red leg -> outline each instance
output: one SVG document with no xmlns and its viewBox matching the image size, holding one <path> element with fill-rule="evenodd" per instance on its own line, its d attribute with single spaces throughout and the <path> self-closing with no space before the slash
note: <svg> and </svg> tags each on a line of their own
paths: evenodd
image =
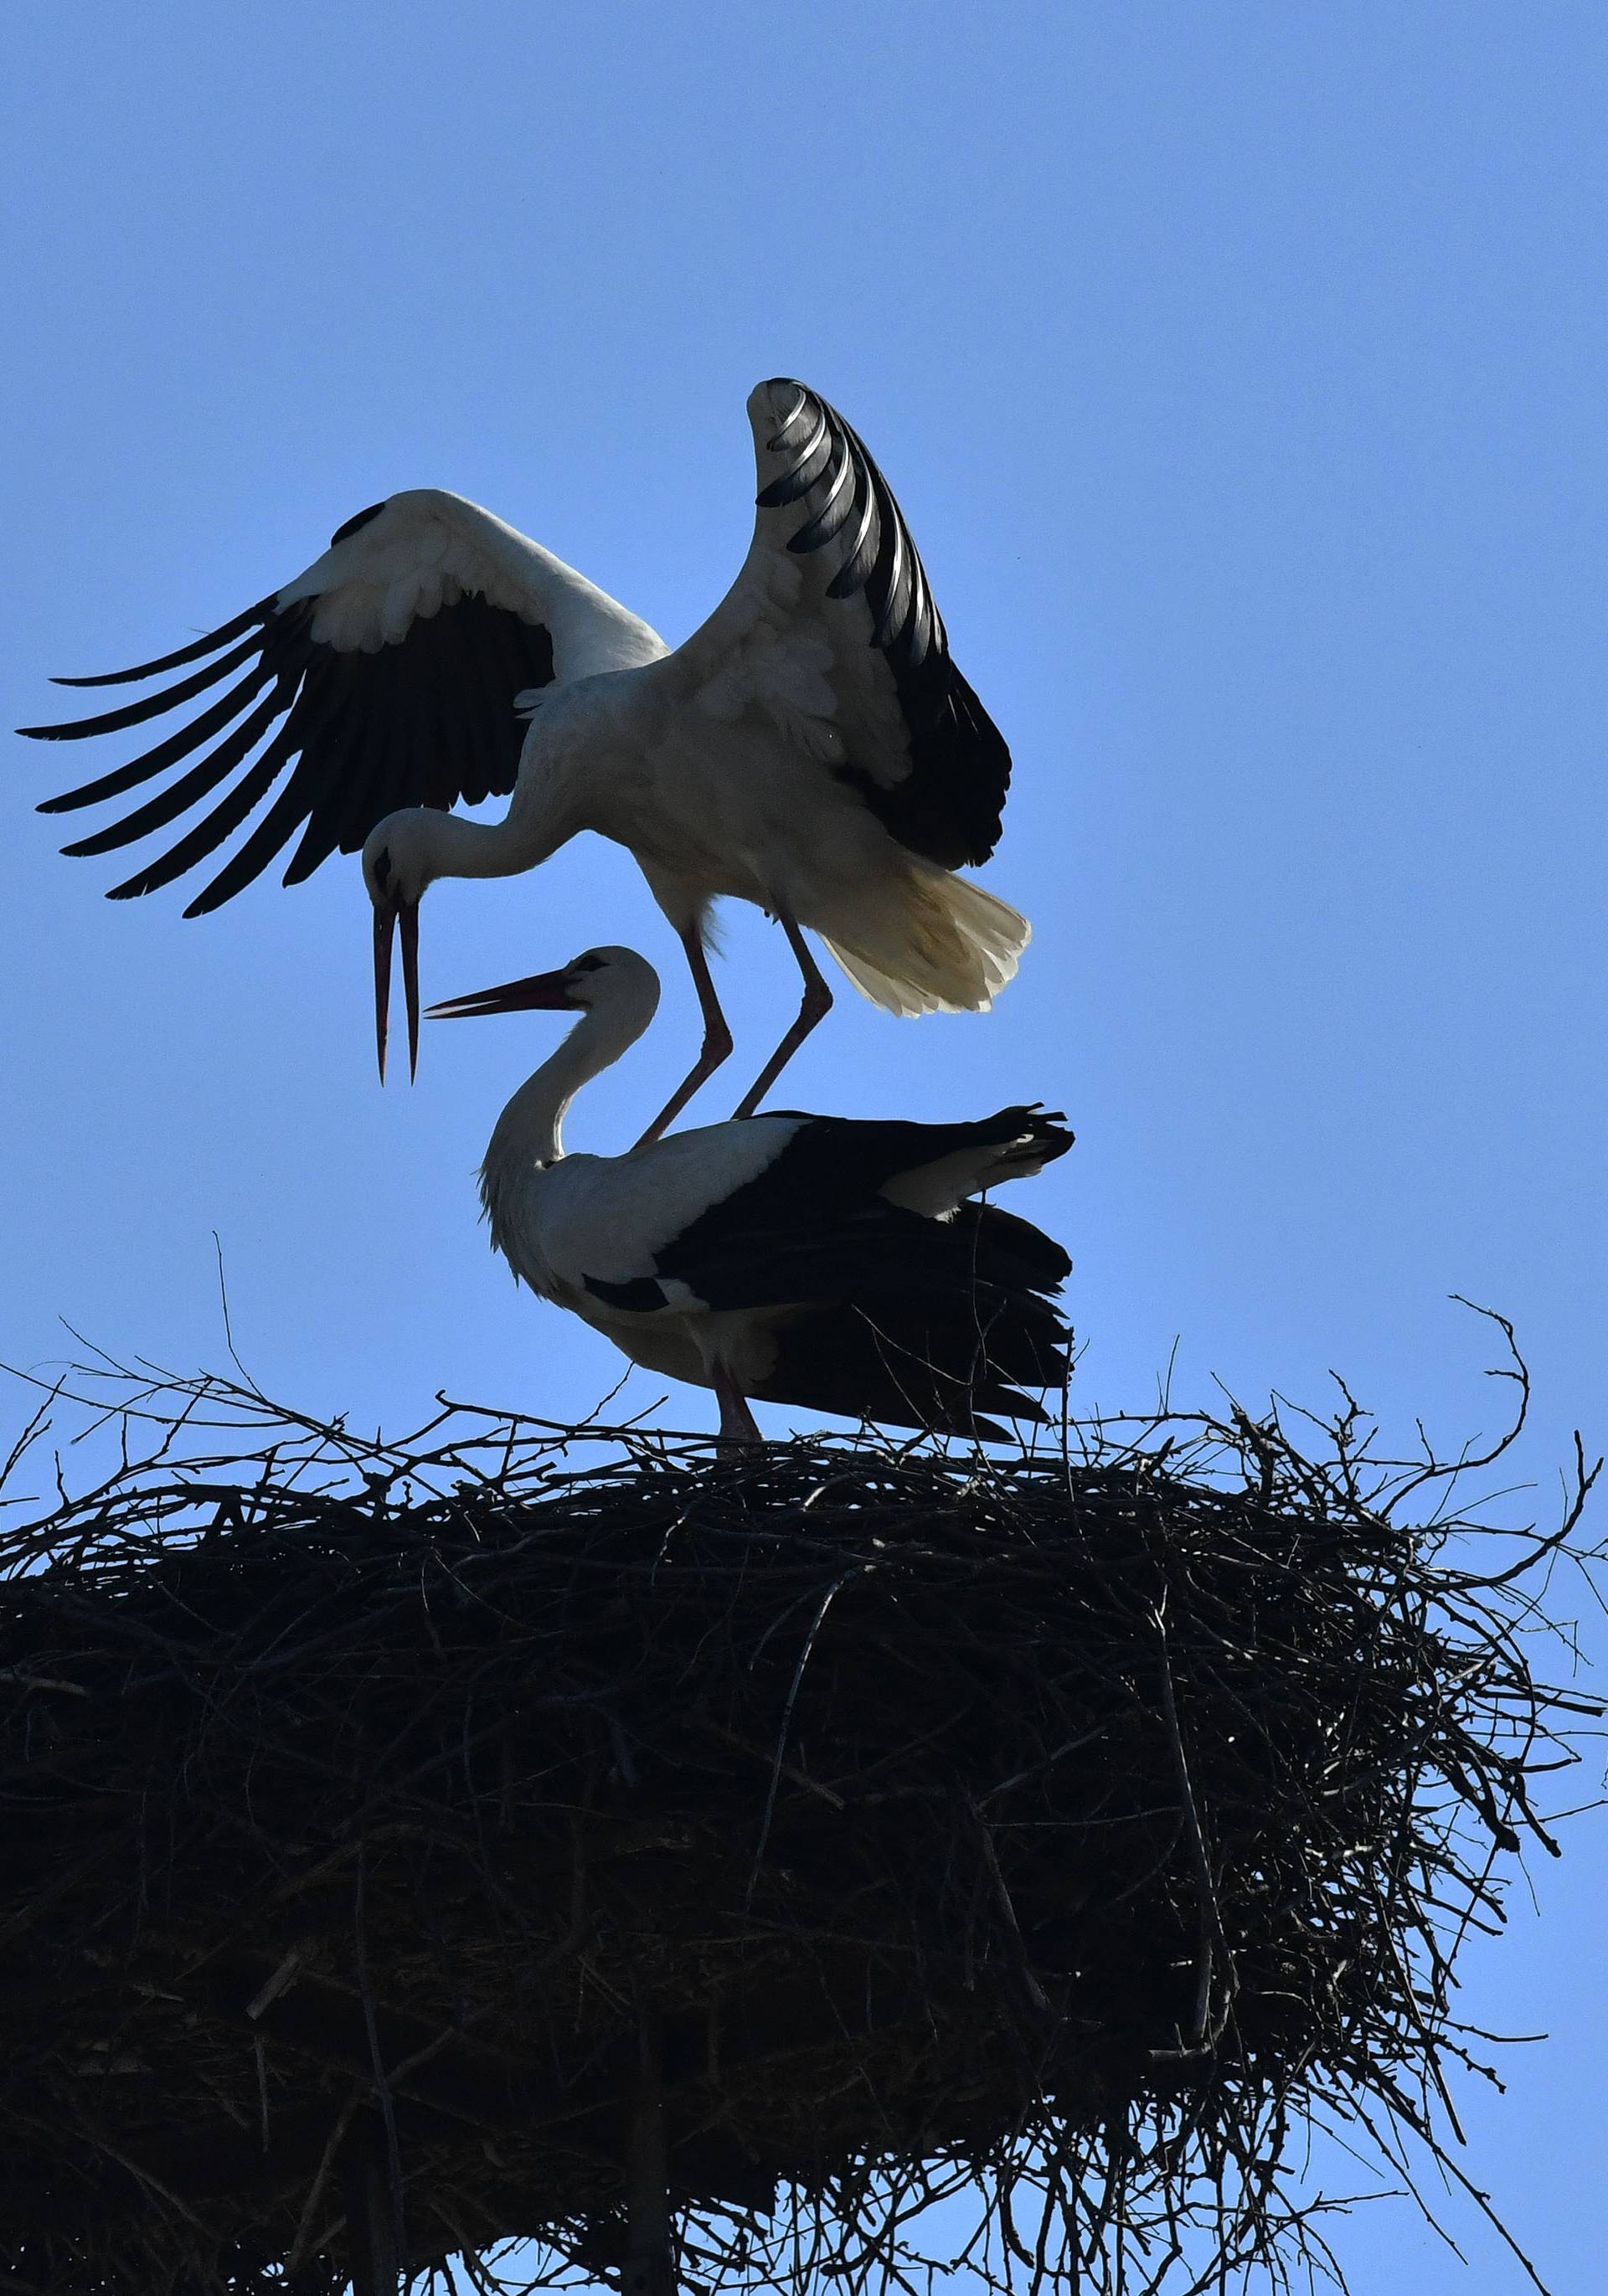
<svg viewBox="0 0 1608 2296">
<path fill-rule="evenodd" d="M 697 1062 L 660 1113 L 634 1145 L 640 1148 L 656 1142 L 693 1095 L 730 1054 L 734 1044 L 710 971 L 700 926 L 696 922 L 683 931 L 681 937 L 691 969 L 704 1022 L 704 1037 Z"/>
<path fill-rule="evenodd" d="M 805 982 L 800 1012 L 762 1073 L 734 1112 L 734 1119 L 751 1116 L 795 1053 L 833 1005 L 831 988 L 819 970 L 796 921 L 784 912 L 777 916 L 797 960 Z"/>
</svg>

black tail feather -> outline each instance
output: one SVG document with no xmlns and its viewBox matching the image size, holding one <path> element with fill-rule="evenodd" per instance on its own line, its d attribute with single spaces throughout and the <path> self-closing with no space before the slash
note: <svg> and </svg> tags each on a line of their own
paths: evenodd
<svg viewBox="0 0 1608 2296">
<path fill-rule="evenodd" d="M 1044 1424 L 1049 1416 L 1043 1405 L 1020 1387 L 1061 1390 L 1069 1375 L 1066 1326 L 1050 1306 L 1037 1295 L 979 1284 L 968 1294 L 926 1300 L 866 1298 L 808 1315 L 778 1331 L 778 1357 L 769 1377 L 753 1390 L 755 1398 L 939 1433 L 1001 1438 L 1003 1431 L 982 1414 Z"/>
</svg>

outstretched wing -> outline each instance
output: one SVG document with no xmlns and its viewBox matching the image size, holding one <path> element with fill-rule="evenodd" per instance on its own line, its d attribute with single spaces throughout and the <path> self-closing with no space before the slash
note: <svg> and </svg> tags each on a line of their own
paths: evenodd
<svg viewBox="0 0 1608 2296">
<path fill-rule="evenodd" d="M 513 791 L 525 731 L 513 703 L 522 690 L 658 659 L 665 651 L 653 631 L 570 568 L 486 511 L 447 491 L 416 490 L 396 495 L 340 527 L 328 550 L 295 580 L 210 633 L 164 657 L 121 672 L 55 681 L 78 687 L 135 683 L 199 662 L 204 666 L 146 698 L 81 721 L 20 729 L 37 739 L 72 740 L 129 731 L 234 681 L 176 731 L 135 759 L 39 807 L 58 813 L 113 800 L 181 764 L 177 776 L 127 816 L 62 849 L 74 856 L 106 853 L 160 830 L 217 798 L 176 842 L 111 893 L 115 899 L 157 890 L 206 858 L 278 787 L 267 810 L 222 870 L 188 906 L 187 916 L 212 910 L 253 881 L 299 830 L 283 882 L 300 882 L 333 850 L 354 851 L 390 812 L 413 805 L 444 808 Z"/>
<path fill-rule="evenodd" d="M 761 711 L 800 753 L 853 785 L 890 832 L 912 852 L 948 868 L 986 861 L 997 841 L 1012 762 L 1006 743 L 955 662 L 916 549 L 891 490 L 856 432 L 827 402 L 799 382 L 780 379 L 759 384 L 748 401 L 759 480 L 755 534 L 742 570 L 724 602 L 665 667 L 699 706 L 718 720 Z"/>
</svg>

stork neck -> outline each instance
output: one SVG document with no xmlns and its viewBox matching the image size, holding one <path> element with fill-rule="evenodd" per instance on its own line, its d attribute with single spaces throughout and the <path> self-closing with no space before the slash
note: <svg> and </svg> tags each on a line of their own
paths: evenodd
<svg viewBox="0 0 1608 2296">
<path fill-rule="evenodd" d="M 488 878 L 521 873 L 545 860 L 573 834 L 579 823 L 570 819 L 566 807 L 536 798 L 513 808 L 500 823 L 472 822 L 447 813 L 430 813 L 430 873 L 431 877 Z"/>
<path fill-rule="evenodd" d="M 482 1169 L 482 1188 L 489 1208 L 495 1193 L 512 1175 L 557 1162 L 564 1153 L 561 1129 L 570 1102 L 586 1084 L 615 1062 L 643 1034 L 652 1016 L 652 1007 L 628 1005 L 622 1001 L 613 1008 L 587 1011 L 556 1051 L 513 1095 L 498 1118 Z"/>
</svg>

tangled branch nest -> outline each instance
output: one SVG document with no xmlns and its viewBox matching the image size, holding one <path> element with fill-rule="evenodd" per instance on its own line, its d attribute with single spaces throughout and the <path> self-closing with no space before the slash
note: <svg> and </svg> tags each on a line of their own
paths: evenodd
<svg viewBox="0 0 1608 2296">
<path fill-rule="evenodd" d="M 0 1880 L 0 1969 L 9 2039 L 0 2091 L 0 2255 L 16 2291 L 334 2292 L 349 2272 L 343 2164 L 359 2136 L 379 2147 L 414 2272 L 514 2287 L 612 2273 L 621 2258 L 624 2135 L 652 2035 L 685 2284 L 882 2285 L 933 2256 L 932 2203 L 968 2194 L 964 2261 L 996 2289 L 1216 2289 L 1254 2264 L 1280 2276 L 1328 2252 L 1301 2162 L 1314 2123 L 1394 2161 L 1410 2140 L 1447 2159 L 1449 2070 L 1474 2062 L 1449 1994 L 1460 1941 L 1493 1923 L 1523 1839 L 1555 1847 L 1537 1797 L 1592 1709 L 1533 1676 L 1526 1645 L 1592 1480 L 1581 1456 L 1562 1527 L 1544 1536 L 1478 1528 L 1448 1494 L 1513 1441 L 1529 1389 L 1515 1356 L 1515 1423 L 1477 1458 L 1391 1463 L 1350 1397 L 1324 1429 L 1286 1410 L 1074 1423 L 1050 1447 L 1001 1456 L 803 1437 L 741 1458 L 644 1431 L 573 1431 L 455 1405 L 399 1443 L 316 1423 L 235 1382 L 103 1367 L 74 1390 L 123 1428 L 122 1457 L 93 1488 L 9 1507 L 0 1542 L 0 1774 L 12 1850 Z M 44 1456 L 42 1417 L 12 1456 L 9 1490 Z"/>
</svg>

